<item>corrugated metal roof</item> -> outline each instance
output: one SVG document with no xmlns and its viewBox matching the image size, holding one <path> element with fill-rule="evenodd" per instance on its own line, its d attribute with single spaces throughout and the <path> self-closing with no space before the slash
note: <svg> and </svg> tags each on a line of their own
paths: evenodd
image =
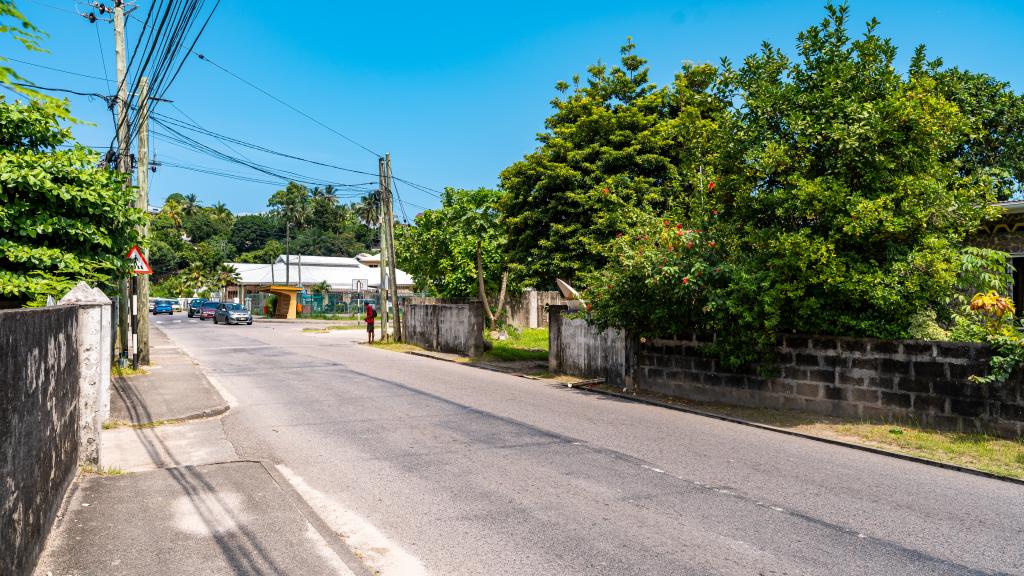
<svg viewBox="0 0 1024 576">
<path fill-rule="evenodd" d="M 360 284 L 364 287 L 378 288 L 380 281 L 380 269 L 365 266 L 350 258 L 334 258 L 330 260 L 351 260 L 356 265 L 321 264 L 311 263 L 310 259 L 322 259 L 328 257 L 316 257 L 302 256 L 301 280 L 302 286 L 310 286 L 326 281 L 334 291 L 353 290 Z M 293 255 L 290 267 L 286 267 L 284 260 L 279 258 L 272 268 L 270 264 L 231 263 L 238 271 L 244 285 L 256 285 L 285 284 L 286 270 L 289 285 L 298 285 L 300 277 L 298 258 Z M 413 278 L 402 270 L 397 270 L 397 280 L 399 287 L 411 287 L 414 283 Z"/>
</svg>

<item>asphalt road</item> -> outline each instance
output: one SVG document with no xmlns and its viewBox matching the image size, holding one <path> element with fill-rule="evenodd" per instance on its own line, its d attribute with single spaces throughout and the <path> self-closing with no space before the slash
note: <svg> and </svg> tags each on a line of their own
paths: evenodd
<svg viewBox="0 0 1024 576">
<path fill-rule="evenodd" d="M 312 507 L 357 547 L 405 562 L 391 573 L 592 575 L 809 574 L 1024 574 L 1024 487 L 473 368 L 359 345 L 363 331 L 308 334 L 295 324 L 228 326 L 177 318 L 156 325 L 195 358 L 233 404 L 223 426 L 240 457 L 272 461 L 306 496 Z"/>
</svg>

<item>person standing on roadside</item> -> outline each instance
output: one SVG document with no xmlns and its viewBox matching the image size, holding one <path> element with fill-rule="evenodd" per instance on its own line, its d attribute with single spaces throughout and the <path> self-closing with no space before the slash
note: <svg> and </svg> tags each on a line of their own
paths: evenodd
<svg viewBox="0 0 1024 576">
<path fill-rule="evenodd" d="M 374 342 L 374 331 L 376 312 L 374 308 L 371 304 L 367 303 L 366 306 L 365 321 L 367 325 L 368 339 L 368 343 L 371 344 Z"/>
</svg>

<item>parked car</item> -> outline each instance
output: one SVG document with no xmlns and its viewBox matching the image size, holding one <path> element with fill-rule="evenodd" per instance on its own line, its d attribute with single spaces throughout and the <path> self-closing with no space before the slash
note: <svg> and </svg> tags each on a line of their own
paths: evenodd
<svg viewBox="0 0 1024 576">
<path fill-rule="evenodd" d="M 213 318 L 215 324 L 221 323 L 230 324 L 234 324 L 245 323 L 250 326 L 253 322 L 251 312 L 240 304 L 232 303 L 222 303 L 217 307 Z"/>
<path fill-rule="evenodd" d="M 194 298 L 189 302 L 188 313 L 188 318 L 198 317 L 200 313 L 200 309 L 203 303 L 207 302 L 208 300 L 204 298 Z"/>
<path fill-rule="evenodd" d="M 153 302 L 154 305 L 151 312 L 155 315 L 164 314 L 173 315 L 174 311 L 173 306 L 170 301 L 164 300 L 157 300 Z"/>
<path fill-rule="evenodd" d="M 182 312 L 183 310 L 180 300 L 174 299 L 175 300 L 170 300 L 170 302 L 175 312 Z"/>
<path fill-rule="evenodd" d="M 199 316 L 200 320 L 204 320 L 214 318 L 215 313 L 220 304 L 219 302 L 207 301 L 202 303 L 200 307 Z"/>
</svg>

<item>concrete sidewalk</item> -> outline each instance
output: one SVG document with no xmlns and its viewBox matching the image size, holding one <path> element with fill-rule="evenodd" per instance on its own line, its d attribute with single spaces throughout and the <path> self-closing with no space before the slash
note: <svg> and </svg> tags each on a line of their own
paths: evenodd
<svg viewBox="0 0 1024 576">
<path fill-rule="evenodd" d="M 80 472 L 65 500 L 35 572 L 36 576 L 171 574 L 233 575 L 238 574 L 368 574 L 364 566 L 352 555 L 338 534 L 330 530 L 272 464 L 240 458 L 226 435 L 220 417 L 190 420 L 212 411 L 226 412 L 226 403 L 194 363 L 155 326 L 151 333 L 154 367 L 150 374 L 121 381 L 112 404 L 112 416 L 137 424 L 178 419 L 177 423 L 140 427 L 120 427 L 103 431 L 101 470 Z"/>
<path fill-rule="evenodd" d="M 169 420 L 186 420 L 222 414 L 228 410 L 228 405 L 191 358 L 171 342 L 163 332 L 155 328 L 150 333 L 151 363 L 146 374 L 114 378 L 111 396 L 111 420 L 117 422 L 144 424 Z"/>
</svg>

